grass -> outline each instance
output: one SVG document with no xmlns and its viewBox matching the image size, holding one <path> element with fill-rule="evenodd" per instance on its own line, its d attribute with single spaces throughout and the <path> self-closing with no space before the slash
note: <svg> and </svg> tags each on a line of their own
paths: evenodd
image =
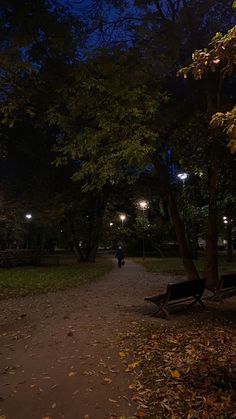
<svg viewBox="0 0 236 419">
<path fill-rule="evenodd" d="M 0 270 L 0 299 L 29 295 L 45 293 L 51 291 L 63 290 L 67 288 L 76 287 L 89 281 L 94 281 L 102 277 L 112 269 L 112 262 L 106 259 L 99 258 L 96 263 L 76 263 L 74 260 L 68 261 L 59 266 L 35 267 L 22 267 Z"/>
<path fill-rule="evenodd" d="M 139 259 L 135 259 L 135 261 L 143 265 L 148 272 L 155 273 L 166 273 L 176 275 L 184 275 L 185 271 L 182 262 L 182 258 L 151 258 Z M 236 261 L 230 263 L 226 261 L 226 255 L 219 255 L 219 273 L 225 272 L 236 271 Z M 195 262 L 196 267 L 201 274 L 204 268 L 204 257 L 199 257 Z"/>
</svg>

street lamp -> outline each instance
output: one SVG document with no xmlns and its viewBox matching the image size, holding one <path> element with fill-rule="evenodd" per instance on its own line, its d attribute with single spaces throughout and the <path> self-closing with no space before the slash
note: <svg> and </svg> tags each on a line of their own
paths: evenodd
<svg viewBox="0 0 236 419">
<path fill-rule="evenodd" d="M 122 227 L 123 229 L 125 218 L 126 220 L 126 215 L 125 214 L 121 214 L 119 217 L 122 223 Z"/>
<path fill-rule="evenodd" d="M 27 233 L 26 240 L 26 248 L 29 249 L 29 242 L 30 226 L 30 222 L 29 224 L 27 223 L 28 224 L 27 226 L 26 235 Z M 27 221 L 31 221 L 32 219 L 32 215 L 31 213 L 27 213 L 25 214 L 25 218 Z"/>
<path fill-rule="evenodd" d="M 144 234 L 144 212 L 148 207 L 148 201 L 144 200 L 140 200 L 138 204 L 143 213 L 143 223 L 142 240 L 142 256 L 144 260 L 145 255 L 145 251 Z"/>
<path fill-rule="evenodd" d="M 148 206 L 148 202 L 144 200 L 143 200 L 139 202 L 139 205 L 143 212 L 144 215 L 144 210 L 146 210 Z"/>
<path fill-rule="evenodd" d="M 183 183 L 183 188 L 185 186 L 185 182 L 188 176 L 188 174 L 184 172 L 183 173 L 179 173 L 177 176 Z"/>
<path fill-rule="evenodd" d="M 25 213 L 25 218 L 29 220 L 32 219 L 32 214 L 28 213 L 26 215 Z"/>
</svg>

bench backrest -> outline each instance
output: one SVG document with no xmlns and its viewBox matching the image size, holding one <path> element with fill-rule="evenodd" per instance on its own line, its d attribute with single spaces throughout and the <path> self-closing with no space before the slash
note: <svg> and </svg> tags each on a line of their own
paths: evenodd
<svg viewBox="0 0 236 419">
<path fill-rule="evenodd" d="M 201 297 L 204 291 L 206 279 L 202 278 L 203 279 L 187 281 L 176 283 L 169 283 L 167 287 L 167 299 L 168 301 L 173 300 L 183 299 L 185 298 L 197 296 Z"/>
<path fill-rule="evenodd" d="M 219 287 L 217 288 L 222 289 L 235 287 L 236 289 L 236 273 L 227 273 L 229 274 L 225 274 L 221 275 L 219 282 Z"/>
</svg>

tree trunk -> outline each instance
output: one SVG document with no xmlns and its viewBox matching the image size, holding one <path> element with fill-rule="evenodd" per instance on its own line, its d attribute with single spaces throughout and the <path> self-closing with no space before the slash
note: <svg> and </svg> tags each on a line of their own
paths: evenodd
<svg viewBox="0 0 236 419">
<path fill-rule="evenodd" d="M 73 250 L 75 254 L 76 258 L 78 262 L 82 261 L 84 259 L 82 251 L 78 244 L 76 234 L 76 230 L 74 225 L 73 216 L 71 212 L 69 214 L 69 220 L 71 235 L 72 242 L 73 246 Z"/>
<path fill-rule="evenodd" d="M 184 267 L 186 271 L 189 280 L 195 279 L 199 279 L 199 275 L 192 259 L 185 233 L 184 225 L 181 219 L 178 209 L 174 192 L 172 190 L 167 170 L 165 163 L 161 161 L 159 157 L 155 156 L 153 161 L 155 166 L 157 170 L 157 175 L 159 176 L 160 184 L 163 196 L 167 198 L 169 203 L 170 210 L 170 214 L 173 222 L 178 244 L 181 257 L 182 257 Z"/>
<path fill-rule="evenodd" d="M 227 229 L 227 262 L 232 262 L 233 260 L 233 254 L 232 237 L 232 224 L 230 219 L 228 220 Z"/>
<path fill-rule="evenodd" d="M 216 159 L 213 155 L 210 160 L 209 167 L 209 199 L 208 220 L 206 242 L 206 254 L 205 271 L 205 275 L 207 280 L 207 284 L 209 288 L 215 288 L 217 284 L 218 280 L 218 254 L 217 243 L 218 239 L 217 226 L 217 192 L 218 170 L 218 163 Z"/>
<path fill-rule="evenodd" d="M 91 262 L 95 262 L 99 241 L 101 234 L 103 226 L 103 219 L 109 193 L 109 186 L 107 183 L 102 189 L 102 190 L 97 192 L 96 201 L 95 199 L 94 211 L 90 226 L 90 232 L 89 239 L 87 245 L 86 256 L 86 260 Z"/>
</svg>

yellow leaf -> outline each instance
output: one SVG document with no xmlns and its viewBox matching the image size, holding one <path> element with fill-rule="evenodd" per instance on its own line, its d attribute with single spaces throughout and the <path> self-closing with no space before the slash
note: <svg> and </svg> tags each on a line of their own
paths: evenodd
<svg viewBox="0 0 236 419">
<path fill-rule="evenodd" d="M 178 370 L 173 370 L 171 371 L 170 372 L 171 376 L 174 378 L 180 379 L 178 378 L 180 378 L 180 374 Z"/>
<path fill-rule="evenodd" d="M 140 362 L 136 361 L 130 364 L 128 364 L 128 368 L 127 366 L 126 371 L 128 371 L 136 368 L 139 364 L 139 363 Z"/>
<path fill-rule="evenodd" d="M 126 353 L 123 351 L 119 352 L 120 359 L 121 357 L 122 359 L 126 357 Z"/>
</svg>

